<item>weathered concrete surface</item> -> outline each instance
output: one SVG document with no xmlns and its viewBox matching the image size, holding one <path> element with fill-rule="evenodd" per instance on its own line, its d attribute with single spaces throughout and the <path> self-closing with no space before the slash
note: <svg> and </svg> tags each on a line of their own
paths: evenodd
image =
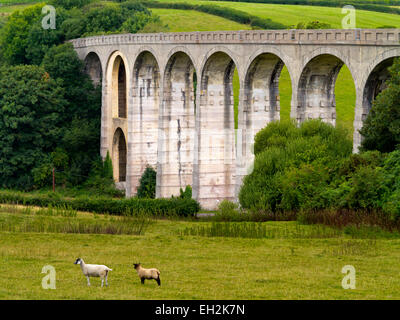
<svg viewBox="0 0 400 320">
<path fill-rule="evenodd" d="M 336 77 L 344 64 L 350 69 L 356 88 L 356 102 L 354 126 L 354 152 L 358 150 L 361 140 L 359 130 L 370 109 L 373 100 L 382 88 L 387 77 L 387 66 L 391 64 L 394 58 L 400 56 L 400 29 L 356 29 L 352 30 L 269 30 L 111 35 L 71 40 L 79 56 L 85 63 L 87 72 L 97 84 L 101 81 L 102 93 L 101 155 L 112 154 L 115 179 L 126 191 L 127 197 L 136 194 L 139 179 L 147 164 L 157 168 L 157 197 L 166 197 L 179 194 L 179 190 L 189 184 L 193 186 L 193 194 L 205 208 L 213 209 L 220 199 L 236 199 L 243 177 L 249 172 L 254 157 L 252 149 L 255 134 L 269 122 L 279 118 L 279 76 L 283 66 L 287 67 L 290 75 L 292 88 L 291 117 L 300 122 L 310 118 L 320 118 L 334 125 L 336 121 L 336 107 L 334 91 Z M 238 71 L 240 83 L 238 130 L 234 130 L 232 78 L 235 67 Z M 123 177 L 124 155 L 123 138 L 126 142 L 126 178 Z"/>
</svg>

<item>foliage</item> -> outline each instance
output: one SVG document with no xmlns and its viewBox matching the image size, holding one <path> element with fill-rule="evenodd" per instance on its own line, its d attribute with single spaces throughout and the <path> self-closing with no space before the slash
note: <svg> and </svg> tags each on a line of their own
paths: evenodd
<svg viewBox="0 0 400 320">
<path fill-rule="evenodd" d="M 14 67 L 4 67 L 0 69 L 0 156 L 1 160 L 0 167 L 0 186 L 5 187 L 18 187 L 26 190 L 32 187 L 33 181 L 31 174 L 31 170 L 40 164 L 47 161 L 47 155 L 53 151 L 62 137 L 63 117 L 67 103 L 64 97 L 65 92 L 58 82 L 52 78 L 42 67 L 34 66 L 16 66 Z"/>
<path fill-rule="evenodd" d="M 111 158 L 108 151 L 107 154 L 103 162 L 100 156 L 92 164 L 91 171 L 88 179 L 84 182 L 83 186 L 86 190 L 90 190 L 94 195 L 108 195 L 112 197 L 124 197 L 124 191 L 118 190 L 115 185 L 113 175 L 113 170 Z"/>
<path fill-rule="evenodd" d="M 297 24 L 294 28 L 297 29 L 330 29 L 332 28 L 330 24 L 322 22 L 315 20 L 316 21 L 311 21 L 305 24 L 304 22 L 301 22 Z"/>
<path fill-rule="evenodd" d="M 139 186 L 137 190 L 137 197 L 139 198 L 143 198 L 154 199 L 156 194 L 156 172 L 151 166 L 147 166 L 142 175 L 139 181 Z"/>
<path fill-rule="evenodd" d="M 180 194 L 179 198 L 187 199 L 191 199 L 192 197 L 192 189 L 190 185 L 187 185 L 185 188 L 185 190 L 182 190 L 182 188 L 180 188 Z"/>
<path fill-rule="evenodd" d="M 352 150 L 352 143 L 348 138 L 345 130 L 334 127 L 319 120 L 308 120 L 297 127 L 294 122 L 273 122 L 256 134 L 254 150 L 256 155 L 253 172 L 244 178 L 244 182 L 239 194 L 240 203 L 245 208 L 250 208 L 275 212 L 281 210 L 289 211 L 312 207 L 319 207 L 325 205 L 324 200 L 318 197 L 319 193 L 331 182 L 330 172 L 334 170 L 340 160 L 350 155 Z"/>
<path fill-rule="evenodd" d="M 55 207 L 67 207 L 74 210 L 101 213 L 106 213 L 118 215 L 134 215 L 140 213 L 150 214 L 156 216 L 171 216 L 175 215 L 182 216 L 194 216 L 200 209 L 199 203 L 193 199 L 183 199 L 179 198 L 163 199 L 149 199 L 135 198 L 113 199 L 101 197 L 82 197 L 74 198 L 54 196 L 47 194 L 42 195 L 25 193 L 13 191 L 0 190 L 0 203 L 19 204 L 34 206 L 46 207 L 50 206 Z"/>
<path fill-rule="evenodd" d="M 61 7 L 67 9 L 77 8 L 81 8 L 87 5 L 93 1 L 91 0 L 53 0 L 49 3 L 51 4 L 57 8 Z"/>
<path fill-rule="evenodd" d="M 387 88 L 378 95 L 366 119 L 360 132 L 363 138 L 361 148 L 363 150 L 378 150 L 382 152 L 390 152 L 396 149 L 396 147 L 400 142 L 400 59 L 395 59 L 394 63 L 389 69 L 391 77 L 387 82 Z"/>
</svg>

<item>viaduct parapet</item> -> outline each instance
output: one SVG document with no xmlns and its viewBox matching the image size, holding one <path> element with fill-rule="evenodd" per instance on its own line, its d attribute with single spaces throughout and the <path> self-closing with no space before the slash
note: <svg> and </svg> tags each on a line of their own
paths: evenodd
<svg viewBox="0 0 400 320">
<path fill-rule="evenodd" d="M 80 58 L 85 61 L 86 70 L 94 82 L 102 86 L 101 156 L 105 157 L 108 151 L 113 158 L 114 177 L 119 186 L 125 189 L 127 196 L 135 196 L 141 175 L 148 164 L 157 169 L 157 197 L 179 196 L 179 189 L 191 184 L 194 196 L 206 208 L 213 209 L 221 199 L 236 200 L 243 178 L 251 169 L 254 157 L 252 150 L 255 134 L 270 122 L 280 118 L 279 76 L 285 65 L 291 79 L 291 117 L 302 123 L 305 119 L 317 118 L 336 125 L 335 81 L 344 63 L 350 71 L 355 85 L 356 95 L 353 144 L 356 153 L 361 143 L 360 129 L 377 94 L 384 89 L 388 73 L 387 69 L 400 54 L 400 29 L 352 29 L 347 30 L 270 30 L 140 34 L 122 34 L 84 38 L 71 41 Z M 233 76 L 236 67 L 240 85 L 236 129 L 233 92 Z"/>
</svg>

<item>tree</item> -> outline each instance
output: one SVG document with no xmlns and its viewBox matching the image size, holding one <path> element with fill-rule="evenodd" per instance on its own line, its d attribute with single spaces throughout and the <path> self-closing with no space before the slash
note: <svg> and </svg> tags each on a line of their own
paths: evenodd
<svg viewBox="0 0 400 320">
<path fill-rule="evenodd" d="M 4 187 L 17 187 L 25 189 L 32 188 L 33 180 L 31 176 L 31 170 L 40 164 L 55 148 L 62 136 L 62 115 L 65 110 L 66 102 L 64 98 L 64 91 L 57 81 L 51 78 L 42 67 L 34 66 L 13 66 L 0 68 L 0 185 Z"/>
<path fill-rule="evenodd" d="M 388 87 L 377 96 L 360 132 L 363 138 L 361 148 L 361 150 L 378 150 L 382 152 L 390 152 L 396 149 L 400 142 L 400 59 L 396 59 L 393 65 L 389 69 L 391 77 L 388 81 Z"/>
<path fill-rule="evenodd" d="M 148 166 L 147 166 L 141 177 L 139 182 L 139 186 L 137 192 L 137 197 L 142 198 L 155 198 L 156 190 L 156 172 L 152 167 Z"/>
<path fill-rule="evenodd" d="M 66 110 L 62 117 L 64 130 L 62 138 L 59 142 L 59 146 L 64 149 L 69 156 L 68 180 L 72 185 L 81 184 L 89 174 L 92 162 L 97 158 L 100 144 L 101 91 L 101 85 L 95 88 L 91 80 L 83 71 L 84 67 L 82 62 L 78 57 L 71 44 L 67 43 L 50 49 L 47 53 L 43 60 L 42 65 L 52 78 L 56 79 L 60 85 L 65 91 L 65 97 L 67 101 Z"/>
<path fill-rule="evenodd" d="M 6 25 L 1 29 L 0 48 L 2 48 L 2 54 L 5 61 L 10 64 L 25 64 L 29 63 L 29 59 L 26 56 L 25 50 L 28 44 L 28 35 L 34 23 L 39 21 L 41 14 L 41 10 L 44 5 L 43 3 L 29 7 L 22 11 L 18 10 L 11 14 Z"/>
</svg>

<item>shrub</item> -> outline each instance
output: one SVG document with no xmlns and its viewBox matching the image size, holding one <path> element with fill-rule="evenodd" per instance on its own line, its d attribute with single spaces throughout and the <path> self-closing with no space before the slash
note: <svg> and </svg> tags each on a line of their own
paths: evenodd
<svg viewBox="0 0 400 320">
<path fill-rule="evenodd" d="M 192 197 L 192 189 L 190 185 L 187 185 L 185 188 L 184 192 L 181 187 L 180 190 L 180 194 L 179 198 L 187 199 L 191 199 Z"/>
<path fill-rule="evenodd" d="M 137 192 L 137 197 L 140 198 L 148 198 L 153 199 L 155 198 L 156 188 L 156 171 L 152 168 L 153 167 L 147 166 L 141 177 L 139 182 L 139 186 Z"/>
<path fill-rule="evenodd" d="M 245 208 L 275 212 L 281 210 L 298 210 L 304 208 L 313 208 L 322 207 L 327 200 L 320 196 L 332 180 L 332 176 L 341 160 L 349 156 L 352 150 L 352 142 L 348 139 L 347 132 L 343 129 L 334 127 L 319 120 L 310 120 L 302 123 L 300 127 L 296 126 L 294 122 L 271 122 L 255 136 L 255 154 L 254 169 L 252 173 L 244 178 L 243 184 L 239 194 L 240 203 Z"/>
<path fill-rule="evenodd" d="M 185 216 L 194 216 L 200 209 L 200 205 L 196 200 L 192 199 L 170 198 L 172 199 L 145 199 L 133 198 L 125 199 L 93 198 L 86 197 L 74 198 L 63 198 L 55 194 L 48 194 L 42 195 L 28 194 L 20 192 L 8 191 L 2 190 L 0 193 L 0 203 L 20 204 L 44 207 L 52 206 L 57 207 L 63 206 L 74 210 L 101 213 L 106 213 L 118 215 L 128 214 L 133 215 L 142 212 L 156 216 L 168 216 L 172 215 Z"/>
</svg>

